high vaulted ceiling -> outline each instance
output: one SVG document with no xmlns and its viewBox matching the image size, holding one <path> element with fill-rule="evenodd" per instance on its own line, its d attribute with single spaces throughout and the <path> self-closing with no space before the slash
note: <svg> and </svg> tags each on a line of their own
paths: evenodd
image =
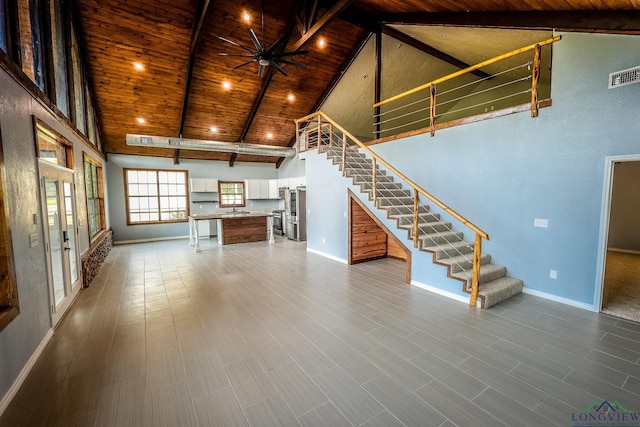
<svg viewBox="0 0 640 427">
<path fill-rule="evenodd" d="M 278 146 L 291 146 L 295 135 L 294 119 L 305 116 L 319 107 L 371 33 L 383 24 L 387 35 L 420 39 L 419 32 L 401 29 L 411 27 L 393 24 L 534 29 L 553 29 L 640 34 L 640 5 L 637 0 L 543 0 L 512 1 L 502 0 L 280 0 L 276 1 L 250 0 L 75 0 L 75 4 L 90 79 L 106 153 L 115 153 L 216 160 L 273 163 L 279 166 L 282 158 L 239 154 L 127 146 L 125 140 L 126 133 Z M 285 65 L 287 77 L 268 67 L 262 77 L 258 76 L 258 65 L 254 63 L 235 69 L 249 58 L 218 55 L 222 53 L 243 54 L 245 50 L 219 39 L 223 37 L 253 49 L 249 27 L 268 48 L 283 34 L 288 40 L 285 50 L 305 49 L 309 54 L 289 58 L 307 65 L 306 69 Z M 448 54 L 446 44 L 436 49 Z M 264 8 L 264 35 L 262 28 L 262 4 Z M 451 52 L 461 52 L 459 43 Z"/>
</svg>

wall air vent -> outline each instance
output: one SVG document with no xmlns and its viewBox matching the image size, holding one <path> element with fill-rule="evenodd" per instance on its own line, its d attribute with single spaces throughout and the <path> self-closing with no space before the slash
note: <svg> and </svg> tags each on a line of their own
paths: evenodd
<svg viewBox="0 0 640 427">
<path fill-rule="evenodd" d="M 610 89 L 618 87 L 636 83 L 640 83 L 640 65 L 635 67 L 631 68 L 612 73 L 610 73 L 609 78 L 609 83 L 608 88 Z"/>
</svg>

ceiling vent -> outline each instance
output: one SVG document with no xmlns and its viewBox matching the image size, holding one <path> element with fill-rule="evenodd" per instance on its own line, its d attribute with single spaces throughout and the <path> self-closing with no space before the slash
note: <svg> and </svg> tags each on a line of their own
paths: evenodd
<svg viewBox="0 0 640 427">
<path fill-rule="evenodd" d="M 640 83 L 640 65 L 635 67 L 631 68 L 612 73 L 609 76 L 609 84 L 608 88 L 610 89 L 618 87 L 636 83 Z"/>
<path fill-rule="evenodd" d="M 284 147 L 256 144 L 234 143 L 225 142 L 178 138 L 172 138 L 157 136 L 126 134 L 126 144 L 132 146 L 144 146 L 149 147 L 207 151 L 232 153 L 263 156 L 284 157 L 295 157 L 297 149 L 289 147 Z"/>
</svg>

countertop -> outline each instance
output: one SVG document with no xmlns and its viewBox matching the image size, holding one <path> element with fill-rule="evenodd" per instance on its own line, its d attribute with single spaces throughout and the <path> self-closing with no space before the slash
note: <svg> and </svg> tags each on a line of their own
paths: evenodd
<svg viewBox="0 0 640 427">
<path fill-rule="evenodd" d="M 257 212 L 239 211 L 241 212 L 227 212 L 205 213 L 203 212 L 190 215 L 189 218 L 195 220 L 227 219 L 239 218 L 254 217 L 269 217 L 273 216 L 273 213 Z"/>
</svg>

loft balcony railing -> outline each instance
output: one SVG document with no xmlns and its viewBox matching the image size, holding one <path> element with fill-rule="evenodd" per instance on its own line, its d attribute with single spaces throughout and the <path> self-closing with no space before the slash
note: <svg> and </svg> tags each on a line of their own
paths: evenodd
<svg viewBox="0 0 640 427">
<path fill-rule="evenodd" d="M 545 70 L 543 62 L 542 47 L 560 40 L 560 35 L 484 61 L 456 72 L 429 82 L 374 104 L 373 134 L 376 142 L 383 142 L 410 135 L 430 132 L 433 137 L 437 129 L 451 126 L 457 123 L 466 123 L 465 118 L 485 116 L 489 118 L 510 112 L 531 111 L 531 117 L 537 117 L 540 104 L 539 97 L 550 92 L 550 64 Z M 470 73 L 481 71 L 484 77 L 478 78 Z M 541 83 L 541 70 L 543 70 L 544 79 Z M 550 54 L 547 59 L 550 62 Z"/>
</svg>

